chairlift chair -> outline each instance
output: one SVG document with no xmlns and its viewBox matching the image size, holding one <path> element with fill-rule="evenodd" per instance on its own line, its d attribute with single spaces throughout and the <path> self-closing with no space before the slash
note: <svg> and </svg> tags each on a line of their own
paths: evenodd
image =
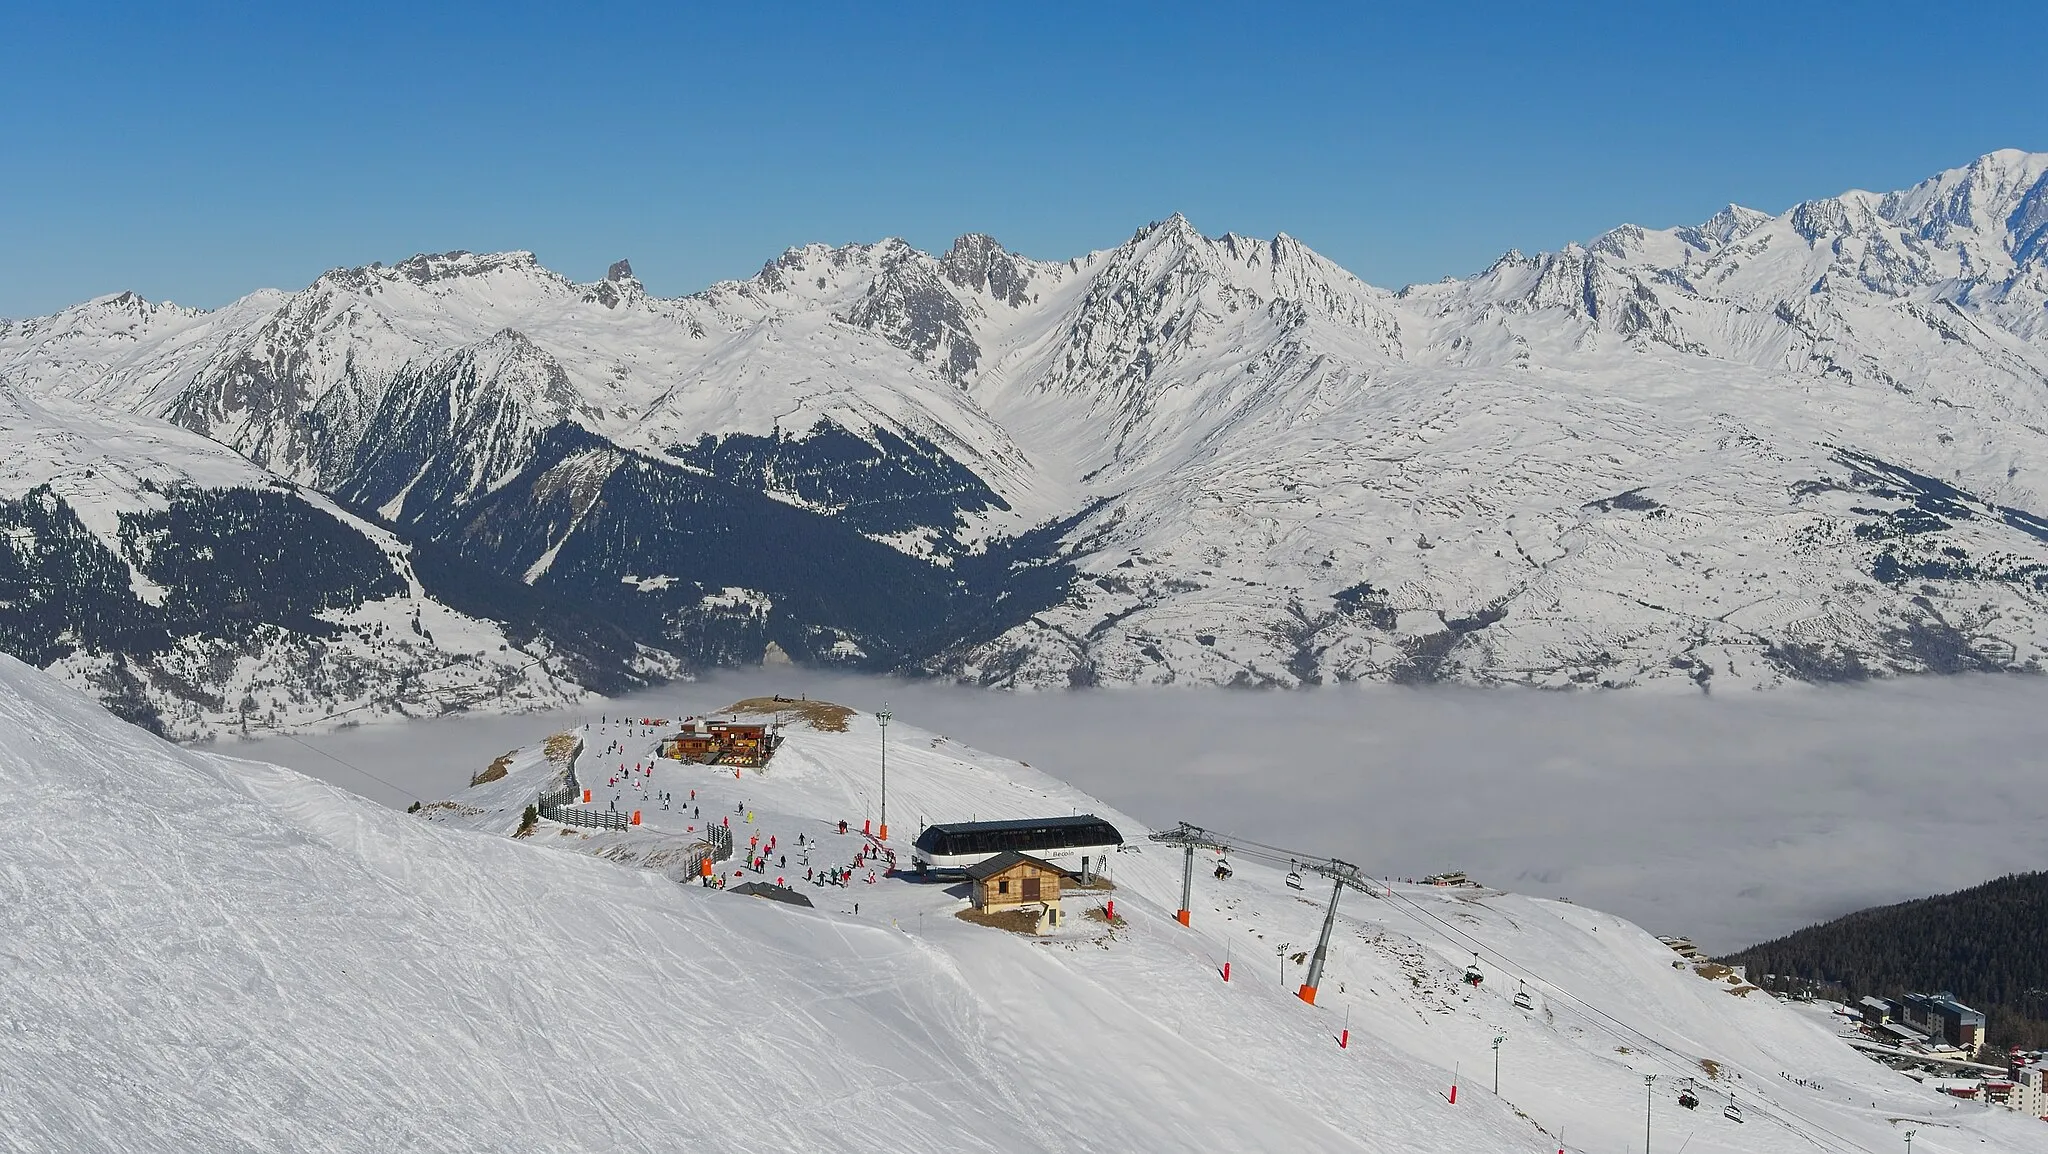
<svg viewBox="0 0 2048 1154">
<path fill-rule="evenodd" d="M 1484 977 L 1478 965 L 1478 955 L 1475 953 L 1473 962 L 1467 967 L 1463 978 L 1464 982 L 1476 988 L 1482 984 Z"/>
<path fill-rule="evenodd" d="M 1518 984 L 1518 988 L 1513 1000 L 1516 1007 L 1521 1010 L 1530 1011 L 1534 1009 L 1534 1000 L 1524 987 Z"/>
<path fill-rule="evenodd" d="M 1301 890 L 1305 888 L 1302 876 L 1298 870 L 1288 873 L 1286 880 L 1286 884 L 1290 889 Z"/>
<path fill-rule="evenodd" d="M 1724 1117 L 1731 1121 L 1738 1123 L 1744 1122 L 1739 1106 L 1732 1100 L 1724 1109 Z"/>
<path fill-rule="evenodd" d="M 1700 1102 L 1693 1088 L 1693 1079 L 1687 1078 L 1687 1084 L 1681 1090 L 1678 1096 L 1678 1101 L 1681 1106 L 1689 1110 L 1695 1109 Z"/>
</svg>

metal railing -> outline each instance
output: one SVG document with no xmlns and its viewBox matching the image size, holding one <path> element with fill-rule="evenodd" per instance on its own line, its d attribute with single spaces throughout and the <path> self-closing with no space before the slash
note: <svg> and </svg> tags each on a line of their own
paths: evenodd
<svg viewBox="0 0 2048 1154">
<path fill-rule="evenodd" d="M 548 820 L 580 827 L 623 831 L 630 827 L 628 814 L 621 811 L 587 809 L 578 804 L 580 789 L 565 789 L 540 793 L 535 804 L 539 816 Z M 706 844 L 694 850 L 677 868 L 676 881 L 689 882 L 701 877 L 705 863 L 727 860 L 734 855 L 733 833 L 727 826 L 707 826 L 703 839 Z"/>
<path fill-rule="evenodd" d="M 588 828 L 623 830 L 628 828 L 628 815 L 622 811 L 585 809 L 576 804 L 579 792 L 576 788 L 540 793 L 536 803 L 539 816 L 548 820 Z"/>
<path fill-rule="evenodd" d="M 721 826 L 710 826 L 704 831 L 707 845 L 694 851 L 678 868 L 675 880 L 684 884 L 690 884 L 702 877 L 705 863 L 727 860 L 734 855 L 734 844 L 732 832 L 729 828 Z"/>
</svg>

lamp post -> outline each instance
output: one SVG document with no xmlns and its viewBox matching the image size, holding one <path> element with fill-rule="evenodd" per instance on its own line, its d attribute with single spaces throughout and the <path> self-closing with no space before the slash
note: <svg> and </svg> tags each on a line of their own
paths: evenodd
<svg viewBox="0 0 2048 1154">
<path fill-rule="evenodd" d="M 880 766 L 880 811 L 879 838 L 883 841 L 888 840 L 886 754 L 886 729 L 893 715 L 886 702 L 876 715 L 881 731 Z"/>
<path fill-rule="evenodd" d="M 1644 1075 L 1646 1088 L 1645 1135 L 1645 1154 L 1650 1154 L 1651 1132 L 1651 1108 L 1653 1099 L 1654 1085 L 1657 1074 Z"/>
</svg>

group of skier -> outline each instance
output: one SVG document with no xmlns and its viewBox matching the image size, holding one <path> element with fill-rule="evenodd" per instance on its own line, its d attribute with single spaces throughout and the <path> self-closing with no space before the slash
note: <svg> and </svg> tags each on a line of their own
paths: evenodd
<svg viewBox="0 0 2048 1154">
<path fill-rule="evenodd" d="M 721 888 L 744 879 L 748 871 L 764 879 L 772 877 L 777 885 L 790 885 L 790 854 L 780 848 L 779 835 L 750 834 L 737 866 L 729 873 L 706 868 L 700 880 L 705 887 Z M 799 833 L 796 843 L 797 864 L 804 869 L 803 880 L 815 886 L 851 886 L 863 879 L 868 885 L 878 882 L 876 863 L 886 852 L 863 841 L 862 847 L 845 864 L 813 865 L 810 852 L 821 844 L 819 839 Z M 613 791 L 612 806 L 615 810 L 628 791 L 637 791 L 643 803 L 659 802 L 665 812 L 678 803 L 672 791 L 653 789 L 656 764 L 647 762 L 629 764 L 621 759 L 617 771 L 608 776 L 607 784 Z M 755 823 L 756 813 L 747 799 L 736 802 L 732 814 L 720 821 L 725 826 Z M 691 818 L 700 819 L 702 811 L 697 789 L 692 788 L 680 804 L 689 809 Z M 623 755 L 627 746 L 614 739 L 607 744 L 603 756 Z M 836 822 L 839 834 L 852 832 L 847 821 Z M 884 872 L 893 867 L 889 861 L 881 861 Z"/>
</svg>

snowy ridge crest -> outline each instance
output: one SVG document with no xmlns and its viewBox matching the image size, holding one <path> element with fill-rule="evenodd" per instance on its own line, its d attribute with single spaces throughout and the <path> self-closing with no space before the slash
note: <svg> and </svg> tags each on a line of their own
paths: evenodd
<svg viewBox="0 0 2048 1154">
<path fill-rule="evenodd" d="M 1735 206 L 1678 229 L 1623 225 L 1551 253 L 1509 253 L 1475 276 L 1383 292 L 1289 237 L 1206 236 L 1177 213 L 1110 248 L 1061 262 L 1030 259 L 973 233 L 934 256 L 903 241 L 791 247 L 751 277 L 674 299 L 649 295 L 624 261 L 590 285 L 545 270 L 530 253 L 445 253 L 330 273 L 298 293 L 259 293 L 209 314 L 112 296 L 0 329 L 0 375 L 23 392 L 167 420 L 224 444 L 265 469 L 426 533 L 524 584 L 576 581 L 586 600 L 652 572 L 675 581 L 617 612 L 662 626 L 638 640 L 736 662 L 808 645 L 997 685 L 1185 681 L 1291 685 L 1353 678 L 1551 685 L 1766 684 L 1967 669 L 2034 669 L 2048 651 L 2048 320 L 2048 155 L 2004 150 L 1893 193 L 1849 191 L 1770 214 Z M 775 565 L 734 573 L 721 550 L 668 551 L 756 497 L 749 520 L 792 518 L 785 539 L 897 588 L 1031 590 L 1006 617 L 893 601 L 829 620 L 788 618 L 834 582 Z M 710 624 L 695 615 L 722 588 L 751 589 L 772 612 Z M 565 492 L 553 480 L 578 459 L 617 465 Z"/>
</svg>

